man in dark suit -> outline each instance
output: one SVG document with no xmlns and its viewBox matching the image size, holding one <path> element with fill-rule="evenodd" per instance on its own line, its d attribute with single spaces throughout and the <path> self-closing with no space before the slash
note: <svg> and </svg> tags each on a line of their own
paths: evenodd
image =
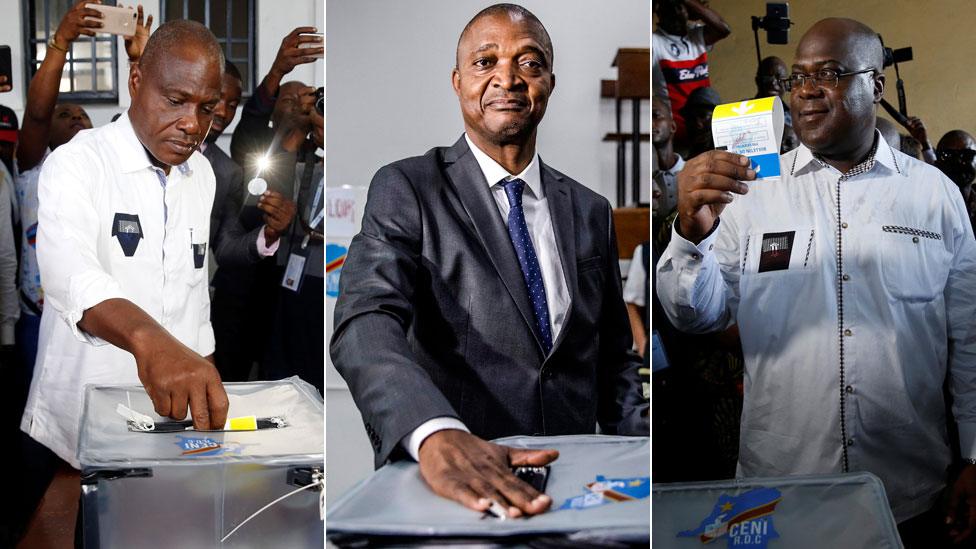
<svg viewBox="0 0 976 549">
<path fill-rule="evenodd" d="M 353 239 L 343 270 L 330 350 L 335 366 L 344 377 L 361 412 L 374 449 L 376 466 L 409 455 L 419 462 L 421 475 L 436 493 L 483 512 L 495 500 L 513 516 L 545 512 L 552 500 L 511 475 L 510 465 L 545 465 L 558 457 L 553 450 L 519 450 L 485 442 L 506 435 L 550 435 L 595 432 L 598 422 L 603 433 L 648 434 L 647 405 L 640 395 L 639 360 L 631 351 L 631 337 L 623 299 L 610 204 L 607 200 L 541 162 L 535 150 L 536 132 L 555 82 L 551 40 L 541 22 L 521 6 L 502 4 L 487 8 L 474 17 L 461 34 L 452 79 L 464 119 L 465 135 L 454 145 L 385 166 L 373 177 L 360 233 Z"/>
<path fill-rule="evenodd" d="M 246 317 L 244 295 L 250 286 L 251 272 L 249 265 L 275 254 L 280 236 L 290 224 L 295 212 L 295 203 L 275 191 L 265 191 L 255 206 L 249 206 L 244 214 L 254 218 L 261 217 L 264 223 L 250 230 L 245 229 L 241 221 L 244 196 L 242 168 L 216 145 L 216 140 L 234 119 L 242 93 L 242 78 L 237 68 L 226 60 L 222 83 L 220 101 L 214 110 L 214 120 L 201 151 L 210 162 L 216 177 L 216 189 L 210 224 L 210 238 L 213 253 L 220 268 L 214 276 L 215 290 L 211 314 L 216 340 L 215 360 L 223 381 L 247 381 L 250 370 L 250 354 L 243 344 Z"/>
</svg>

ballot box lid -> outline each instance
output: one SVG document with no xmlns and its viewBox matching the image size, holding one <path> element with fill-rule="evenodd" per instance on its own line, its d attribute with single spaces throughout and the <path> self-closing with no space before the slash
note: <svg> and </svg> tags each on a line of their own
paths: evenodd
<svg viewBox="0 0 976 549">
<path fill-rule="evenodd" d="M 315 388 L 296 376 L 279 381 L 232 383 L 224 383 L 229 401 L 228 417 L 283 418 L 286 426 L 249 431 L 208 432 L 186 431 L 168 433 L 131 431 L 127 422 L 116 410 L 119 404 L 161 422 L 170 420 L 156 414 L 152 403 L 142 386 L 86 386 L 84 406 L 80 424 L 78 459 L 83 469 L 150 467 L 165 465 L 194 465 L 225 462 L 254 462 L 268 464 L 317 463 L 323 461 L 324 431 L 323 400 Z"/>
<path fill-rule="evenodd" d="M 410 460 L 398 461 L 382 467 L 330 505 L 326 517 L 328 536 L 348 540 L 355 536 L 366 538 L 373 536 L 444 538 L 491 538 L 517 536 L 571 535 L 579 542 L 587 538 L 621 540 L 647 545 L 650 533 L 649 438 L 590 435 L 534 437 L 523 436 L 498 439 L 496 443 L 519 448 L 551 448 L 560 451 L 558 459 L 552 463 L 545 492 L 554 500 L 550 511 L 530 518 L 501 520 L 489 517 L 434 494 L 421 479 L 417 463 Z M 583 499 L 597 490 L 594 483 L 601 481 L 607 486 L 621 484 L 617 494 L 602 501 L 591 501 L 592 505 L 583 504 Z M 569 502 L 581 504 L 560 509 Z"/>
<path fill-rule="evenodd" d="M 738 479 L 712 482 L 655 484 L 652 491 L 653 517 L 653 546 L 694 549 L 706 546 L 808 549 L 831 547 L 898 548 L 902 547 L 882 482 L 873 474 L 860 472 L 847 474 Z"/>
</svg>

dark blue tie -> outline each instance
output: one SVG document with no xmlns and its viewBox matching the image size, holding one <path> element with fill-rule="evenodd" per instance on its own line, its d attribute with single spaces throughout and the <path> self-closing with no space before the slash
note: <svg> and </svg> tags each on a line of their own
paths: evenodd
<svg viewBox="0 0 976 549">
<path fill-rule="evenodd" d="M 543 345 L 546 355 L 552 350 L 552 338 L 547 301 L 543 279 L 538 259 L 531 240 L 525 218 L 522 202 L 522 198 L 525 182 L 519 179 L 513 179 L 503 183 L 510 207 L 507 222 L 508 231 L 516 252 L 532 306 L 535 320 Z"/>
</svg>

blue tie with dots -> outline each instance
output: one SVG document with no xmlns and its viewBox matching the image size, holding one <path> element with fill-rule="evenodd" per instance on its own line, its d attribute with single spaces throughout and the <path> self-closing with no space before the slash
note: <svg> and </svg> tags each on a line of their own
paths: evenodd
<svg viewBox="0 0 976 549">
<path fill-rule="evenodd" d="M 525 218 L 522 202 L 522 198 L 525 182 L 516 178 L 503 183 L 504 188 L 510 207 L 507 222 L 508 231 L 516 252 L 525 283 L 527 287 L 535 318 L 546 354 L 550 353 L 552 346 L 552 334 L 550 325 L 549 314 L 543 279 L 538 259 L 531 240 Z"/>
</svg>

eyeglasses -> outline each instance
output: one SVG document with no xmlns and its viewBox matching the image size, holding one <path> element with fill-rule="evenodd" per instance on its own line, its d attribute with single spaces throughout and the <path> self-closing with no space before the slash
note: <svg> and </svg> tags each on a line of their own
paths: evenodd
<svg viewBox="0 0 976 549">
<path fill-rule="evenodd" d="M 811 75 L 799 73 L 793 73 L 788 78 L 780 80 L 787 91 L 797 90 L 802 88 L 806 81 L 811 81 L 814 87 L 824 89 L 837 86 L 840 78 L 869 72 L 874 73 L 877 69 L 871 68 L 842 73 L 832 69 L 822 69 Z"/>
<path fill-rule="evenodd" d="M 937 155 L 938 159 L 945 162 L 958 161 L 965 163 L 971 163 L 976 157 L 976 150 L 970 149 L 945 149 L 937 151 Z"/>
</svg>

